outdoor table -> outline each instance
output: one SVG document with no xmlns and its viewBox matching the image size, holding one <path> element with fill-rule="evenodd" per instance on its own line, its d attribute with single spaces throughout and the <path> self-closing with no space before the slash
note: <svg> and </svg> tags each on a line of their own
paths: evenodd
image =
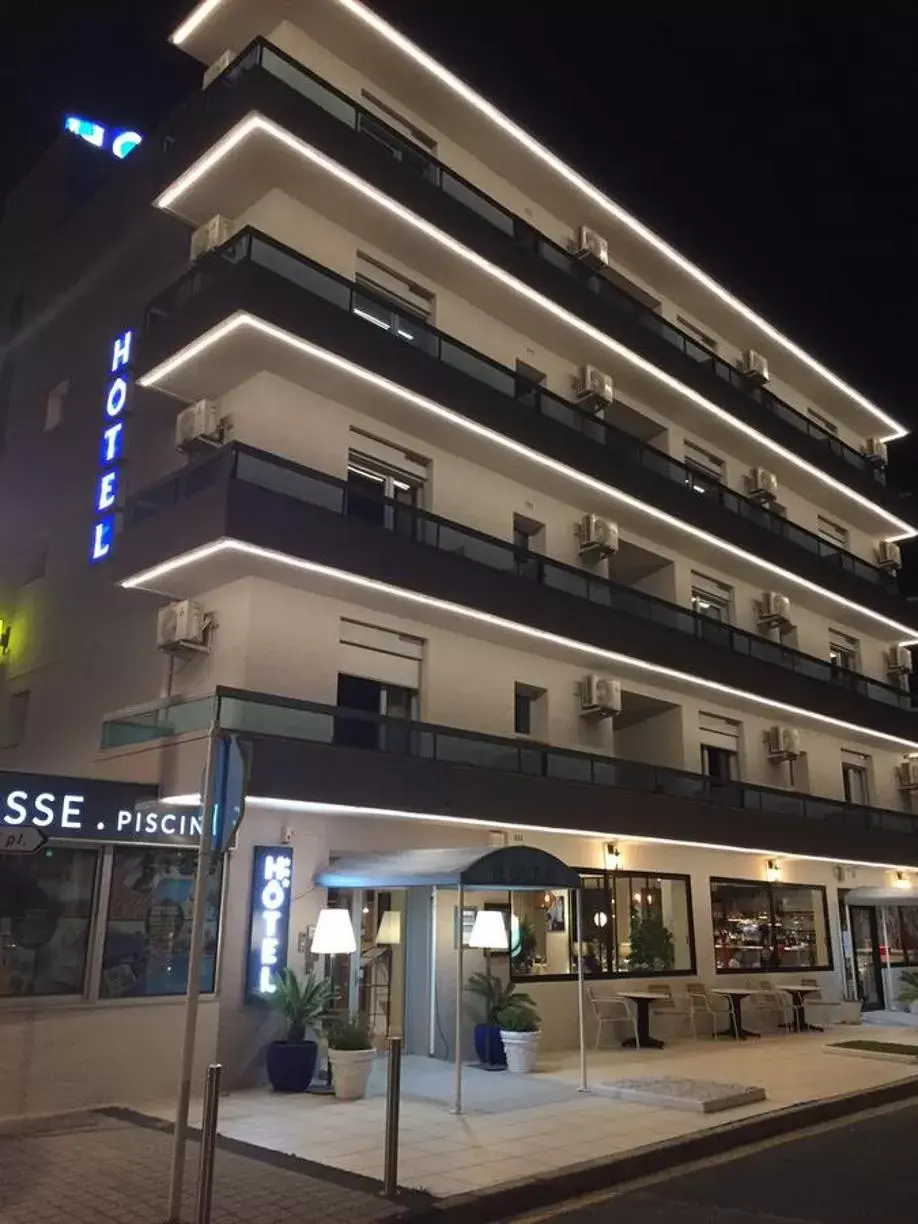
<svg viewBox="0 0 918 1224">
<path fill-rule="evenodd" d="M 760 1037 L 759 1033 L 744 1029 L 742 1021 L 742 1003 L 743 999 L 755 993 L 755 988 L 745 987 L 736 987 L 730 988 L 720 987 L 711 989 L 713 993 L 728 999 L 730 1010 L 730 1034 L 737 1040 L 744 1040 L 750 1037 Z"/>
<path fill-rule="evenodd" d="M 795 1032 L 815 1031 L 820 1032 L 824 1031 L 821 1027 L 808 1024 L 805 1013 L 805 995 L 816 993 L 821 989 L 817 986 L 794 984 L 783 984 L 778 988 L 791 997 L 793 1012 L 793 1023 L 787 1026 Z"/>
<path fill-rule="evenodd" d="M 636 1019 L 637 1041 L 632 1037 L 621 1042 L 624 1048 L 643 1048 L 660 1049 L 664 1048 L 664 1043 L 650 1035 L 649 1028 L 649 1015 L 651 1003 L 660 1001 L 663 996 L 653 992 L 634 990 L 618 990 L 620 995 L 634 1003 L 636 1010 Z"/>
</svg>

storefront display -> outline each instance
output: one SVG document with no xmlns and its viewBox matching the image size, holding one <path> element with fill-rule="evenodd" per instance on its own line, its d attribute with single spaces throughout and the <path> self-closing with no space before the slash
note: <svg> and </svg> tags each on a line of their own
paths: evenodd
<svg viewBox="0 0 918 1224">
<path fill-rule="evenodd" d="M 711 879 L 711 894 L 715 965 L 718 973 L 832 968 L 825 888 L 802 885 L 736 880 Z"/>
</svg>

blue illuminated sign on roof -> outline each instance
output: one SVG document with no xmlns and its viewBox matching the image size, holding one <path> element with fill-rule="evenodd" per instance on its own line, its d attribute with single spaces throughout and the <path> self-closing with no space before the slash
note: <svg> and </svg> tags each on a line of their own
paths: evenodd
<svg viewBox="0 0 918 1224">
<path fill-rule="evenodd" d="M 75 116 L 66 116 L 64 129 L 98 148 L 105 149 L 118 159 L 123 159 L 142 142 L 142 135 L 130 129 L 110 129 L 98 123 Z"/>
</svg>

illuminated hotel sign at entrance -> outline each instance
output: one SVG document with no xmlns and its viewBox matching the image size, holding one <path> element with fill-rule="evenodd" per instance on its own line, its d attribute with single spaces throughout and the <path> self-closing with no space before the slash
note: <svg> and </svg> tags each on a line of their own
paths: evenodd
<svg viewBox="0 0 918 1224">
<path fill-rule="evenodd" d="M 142 142 L 142 135 L 130 129 L 110 129 L 105 126 L 77 116 L 67 116 L 64 124 L 65 130 L 94 146 L 108 151 L 115 157 L 122 160 Z"/>
<path fill-rule="evenodd" d="M 114 539 L 129 390 L 133 340 L 133 331 L 127 330 L 115 340 L 112 349 L 104 407 L 99 459 L 101 469 L 96 483 L 90 559 L 95 564 L 110 555 Z"/>
<path fill-rule="evenodd" d="M 246 978 L 246 1000 L 267 1000 L 275 991 L 274 974 L 276 970 L 286 967 L 292 878 L 293 851 L 288 846 L 272 847 L 256 846 L 254 850 L 251 892 L 250 928 Z"/>
</svg>

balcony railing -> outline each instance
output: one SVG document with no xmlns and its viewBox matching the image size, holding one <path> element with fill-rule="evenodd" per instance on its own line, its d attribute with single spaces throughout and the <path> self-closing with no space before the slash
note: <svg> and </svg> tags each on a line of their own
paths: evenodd
<svg viewBox="0 0 918 1224">
<path fill-rule="evenodd" d="M 407 313 L 399 315 L 390 303 L 249 226 L 244 228 L 224 245 L 197 262 L 188 272 L 153 300 L 147 308 L 145 326 L 152 332 L 158 320 L 171 315 L 219 279 L 228 265 L 247 262 L 263 267 L 324 301 L 407 344 L 502 395 L 517 406 L 571 428 L 595 444 L 606 446 L 620 460 L 624 459 L 684 487 L 695 496 L 706 496 L 728 511 L 824 559 L 830 565 L 877 585 L 896 590 L 895 578 L 827 540 L 731 490 L 593 414 L 534 383 Z"/>
<path fill-rule="evenodd" d="M 723 782 L 711 777 L 634 761 L 362 712 L 310 702 L 220 687 L 213 698 L 168 701 L 133 712 L 111 715 L 102 725 L 101 748 L 122 749 L 146 744 L 178 733 L 205 732 L 215 714 L 219 727 L 245 735 L 273 737 L 375 751 L 418 759 L 538 778 L 562 780 L 621 791 L 654 794 L 768 815 L 823 822 L 829 830 L 840 827 L 913 835 L 918 833 L 918 816 L 736 781 Z"/>
<path fill-rule="evenodd" d="M 675 347 L 686 359 L 709 370 L 713 375 L 815 441 L 861 475 L 883 485 L 886 473 L 871 464 L 867 457 L 762 386 L 755 385 L 735 367 L 602 275 L 593 274 L 573 253 L 551 241 L 523 219 L 516 216 L 395 129 L 265 39 L 255 39 L 222 75 L 228 83 L 258 67 L 282 82 L 352 130 L 365 136 L 410 170 L 552 266 L 586 286 L 619 313 Z"/>
<path fill-rule="evenodd" d="M 564 563 L 411 506 L 349 486 L 345 481 L 238 443 L 138 493 L 125 507 L 126 530 L 224 480 L 235 480 L 254 485 L 339 515 L 357 518 L 426 546 L 600 606 L 615 614 L 633 617 L 760 661 L 891 706 L 911 709 L 909 691 L 868 678 L 852 670 L 833 666 L 830 661 L 805 654 L 659 598 Z"/>
</svg>

